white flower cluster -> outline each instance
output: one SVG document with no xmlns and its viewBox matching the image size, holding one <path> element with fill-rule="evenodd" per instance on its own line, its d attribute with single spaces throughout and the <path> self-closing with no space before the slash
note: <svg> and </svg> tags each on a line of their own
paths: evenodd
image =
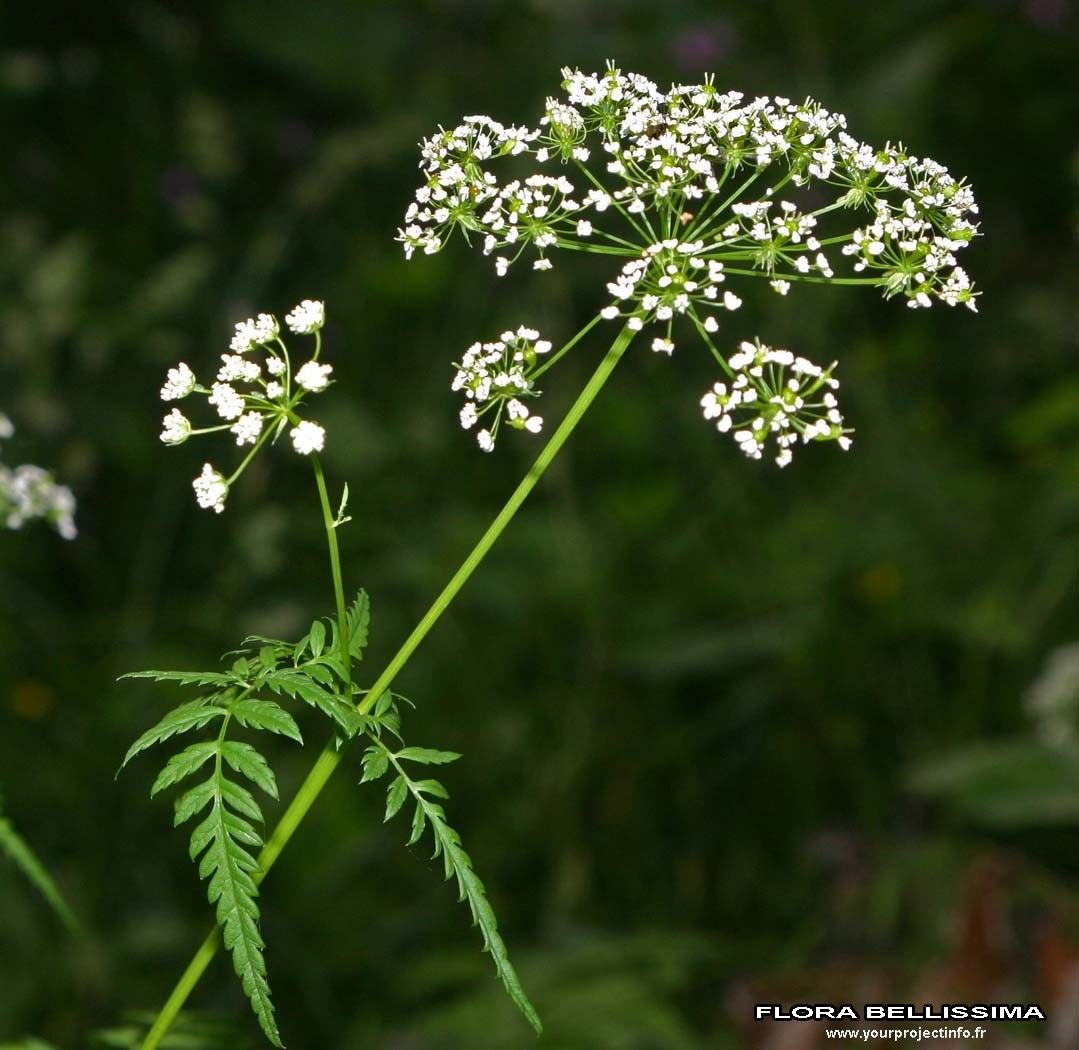
<svg viewBox="0 0 1079 1050">
<path fill-rule="evenodd" d="M 871 147 L 846 133 L 846 118 L 815 103 L 720 92 L 713 83 L 674 86 L 665 92 L 641 75 L 624 75 L 612 67 L 600 75 L 564 69 L 563 99 L 549 99 L 538 128 L 508 127 L 477 115 L 424 141 L 420 154 L 424 179 L 397 235 L 407 255 L 438 252 L 455 229 L 481 234 L 484 253 L 494 255 L 497 272 L 503 275 L 530 245 L 535 251 L 534 269 L 551 269 L 550 249 L 558 247 L 624 256 L 633 260 L 614 283 L 623 306 L 610 317 L 639 309 L 642 322 L 666 319 L 643 299 L 679 312 L 679 289 L 660 297 L 654 286 L 673 263 L 659 255 L 693 244 L 691 256 L 707 266 L 715 260 L 740 276 L 765 275 L 781 295 L 796 281 L 834 279 L 836 262 L 825 250 L 837 246 L 864 278 L 845 277 L 844 282 L 878 286 L 888 296 L 902 292 L 915 308 L 937 301 L 975 308 L 975 293 L 967 275 L 956 266 L 955 253 L 975 236 L 977 207 L 970 188 L 934 161 L 910 157 L 901 146 Z M 529 156 L 542 170 L 502 182 L 487 167 L 499 158 Z M 813 206 L 785 198 L 814 182 Z M 868 222 L 841 218 L 857 209 L 869 210 Z M 541 168 L 556 163 L 563 169 L 553 176 Z M 642 281 L 642 269 L 655 271 L 655 281 Z"/>
<path fill-rule="evenodd" d="M 477 443 L 484 452 L 493 451 L 500 426 L 504 423 L 512 428 L 539 434 L 543 424 L 543 418 L 531 413 L 524 401 L 540 396 L 534 388 L 534 381 L 541 367 L 541 359 L 551 351 L 551 342 L 540 339 L 538 330 L 522 326 L 515 331 L 506 331 L 494 342 L 473 344 L 455 366 L 457 370 L 451 385 L 451 390 L 464 392 L 466 401 L 459 414 L 461 426 L 469 431 L 482 421 L 486 422 L 477 433 Z"/>
<path fill-rule="evenodd" d="M 742 304 L 741 298 L 729 290 L 719 289 L 726 279 L 723 262 L 702 257 L 703 241 L 686 242 L 670 238 L 645 248 L 641 258 L 627 262 L 620 273 L 606 288 L 616 301 L 600 310 L 605 320 L 626 316 L 628 327 L 638 331 L 651 321 L 666 324 L 667 336 L 653 339 L 652 350 L 671 354 L 676 345 L 670 336 L 674 318 L 698 307 L 713 311 L 736 311 Z M 707 332 L 717 332 L 719 323 L 714 313 L 707 313 L 701 322 Z"/>
<path fill-rule="evenodd" d="M 8 529 L 17 530 L 30 521 L 40 519 L 50 523 L 65 540 L 75 539 L 77 532 L 74 517 L 76 502 L 71 489 L 56 483 L 51 473 L 38 466 L 26 464 L 10 468 L 0 462 L 0 518 Z M 14 426 L 6 415 L 0 412 L 0 441 L 14 436 Z"/>
<path fill-rule="evenodd" d="M 940 302 L 976 309 L 976 291 L 956 256 L 978 234 L 973 190 L 935 161 L 910 156 L 902 145 L 872 146 L 848 134 L 846 118 L 815 102 L 719 91 L 712 80 L 661 90 L 648 78 L 609 67 L 599 74 L 563 69 L 562 96 L 549 98 L 536 128 L 505 126 L 485 116 L 471 116 L 421 143 L 422 181 L 397 233 L 407 258 L 439 251 L 457 229 L 492 258 L 499 277 L 524 257 L 538 270 L 551 270 L 556 248 L 615 257 L 619 268 L 607 285 L 611 299 L 599 313 L 636 331 L 655 325 L 652 350 L 670 355 L 675 348 L 674 325 L 685 317 L 731 375 L 731 388 L 719 383 L 704 405 L 724 430 L 752 404 L 755 416 L 735 433 L 747 454 L 760 457 L 766 438 L 777 444 L 780 466 L 790 461 L 797 440 L 828 439 L 849 446 L 832 391 L 831 375 L 786 352 L 761 348 L 769 360 L 736 367 L 724 360 L 710 340 L 725 316 L 743 304 L 736 284 L 744 278 L 763 277 L 780 297 L 798 283 L 864 285 L 919 309 Z M 535 375 L 514 367 L 505 344 L 476 344 L 459 367 L 455 388 L 467 389 L 461 425 L 472 428 L 485 410 L 522 428 L 534 423 L 523 404 Z M 505 385 L 489 400 L 467 390 L 493 390 L 494 375 Z M 494 447 L 494 426 L 477 434 L 482 448 Z"/>
<path fill-rule="evenodd" d="M 297 414 L 306 394 L 324 391 L 331 383 L 332 366 L 320 362 L 321 330 L 326 320 L 322 301 L 304 300 L 285 316 L 286 327 L 296 335 L 314 335 L 316 342 L 311 357 L 293 371 L 293 364 L 276 317 L 264 313 L 236 324 L 229 352 L 221 355 L 221 365 L 209 386 L 201 385 L 190 367 L 184 361 L 169 370 L 159 395 L 164 402 L 181 400 L 193 394 L 203 395 L 223 423 L 198 429 L 176 406 L 164 417 L 160 439 L 169 446 L 183 443 L 191 436 L 228 430 L 238 446 L 252 446 L 236 471 L 228 478 L 208 463 L 193 484 L 199 506 L 222 513 L 229 490 L 262 445 L 288 428 L 294 449 L 303 456 L 322 451 L 325 440 L 325 429 L 313 421 L 301 419 Z M 251 352 L 262 350 L 265 355 L 258 361 Z"/>
<path fill-rule="evenodd" d="M 731 433 L 741 449 L 749 458 L 760 459 L 770 439 L 778 450 L 775 461 L 781 468 L 790 463 L 799 442 L 834 441 L 845 451 L 851 446 L 850 430 L 845 429 L 834 391 L 840 384 L 831 376 L 834 366 L 824 369 L 786 350 L 772 348 L 758 342 L 742 342 L 737 352 L 727 360 L 730 382 L 716 382 L 700 401 L 705 420 L 715 420 L 717 431 Z"/>
<path fill-rule="evenodd" d="M 1072 643 L 1054 650 L 1047 660 L 1040 675 L 1029 688 L 1024 699 L 1025 708 L 1033 720 L 1039 737 L 1050 746 L 1072 748 L 1079 737 L 1079 644 Z"/>
</svg>

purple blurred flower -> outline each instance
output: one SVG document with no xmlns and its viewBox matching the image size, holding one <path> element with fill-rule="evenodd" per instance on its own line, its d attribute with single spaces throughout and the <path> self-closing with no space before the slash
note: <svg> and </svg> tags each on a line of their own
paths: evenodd
<svg viewBox="0 0 1079 1050">
<path fill-rule="evenodd" d="M 738 41 L 736 31 L 727 20 L 718 19 L 694 24 L 682 30 L 675 36 L 672 46 L 673 56 L 679 67 L 689 72 L 703 72 L 724 61 L 735 50 Z"/>
<path fill-rule="evenodd" d="M 1070 8 L 1069 0 L 1023 0 L 1022 9 L 1027 20 L 1042 29 L 1049 30 L 1061 27 L 1069 20 Z"/>
<path fill-rule="evenodd" d="M 176 165 L 165 170 L 159 180 L 159 187 L 162 197 L 170 204 L 177 207 L 181 206 L 198 193 L 199 189 L 198 179 L 192 170 L 186 166 Z"/>
</svg>

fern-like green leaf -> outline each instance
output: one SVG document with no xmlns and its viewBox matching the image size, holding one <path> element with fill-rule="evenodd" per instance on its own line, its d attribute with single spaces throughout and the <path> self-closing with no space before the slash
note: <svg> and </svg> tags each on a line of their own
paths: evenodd
<svg viewBox="0 0 1079 1050">
<path fill-rule="evenodd" d="M 233 769 L 253 782 L 267 794 L 276 800 L 279 796 L 275 777 L 264 756 L 249 744 L 236 741 L 223 741 L 220 747 L 220 752 L 225 762 Z"/>
<path fill-rule="evenodd" d="M 203 698 L 179 706 L 165 716 L 161 721 L 141 735 L 129 748 L 121 765 L 121 770 L 139 753 L 177 734 L 204 727 L 211 721 L 226 715 L 226 708 L 210 704 Z"/>
<path fill-rule="evenodd" d="M 239 787 L 229 780 L 218 764 L 210 781 L 213 788 L 211 812 L 192 835 L 192 859 L 198 858 L 202 849 L 199 872 L 201 878 L 208 879 L 207 894 L 209 901 L 216 906 L 216 915 L 225 948 L 231 953 L 235 971 L 268 1040 L 276 1047 L 283 1046 L 274 1013 L 264 956 L 265 943 L 258 927 L 259 911 L 257 903 L 258 890 L 255 878 L 259 866 L 251 850 L 261 845 L 261 838 L 244 817 L 230 810 L 230 803 L 235 801 L 235 789 Z"/>
<path fill-rule="evenodd" d="M 282 1046 L 267 978 L 263 941 L 258 925 L 257 885 L 261 878 L 255 852 L 264 844 L 258 826 L 263 823 L 263 813 L 253 794 L 227 771 L 231 770 L 275 799 L 279 796 L 276 779 L 265 757 L 249 743 L 225 739 L 231 719 L 248 729 L 262 729 L 303 742 L 294 719 L 276 703 L 249 695 L 276 676 L 277 656 L 270 645 L 264 645 L 252 660 L 242 657 L 232 665 L 237 685 L 245 683 L 245 689 L 222 691 L 178 707 L 140 737 L 129 750 L 124 765 L 139 752 L 174 736 L 222 720 L 214 739 L 193 743 L 169 758 L 153 784 L 151 795 L 180 783 L 210 765 L 209 777 L 184 791 L 175 802 L 174 824 L 178 826 L 198 818 L 190 837 L 189 854 L 198 867 L 200 878 L 207 881 L 207 894 L 244 991 L 267 1038 L 276 1047 Z M 276 683 L 282 692 L 300 694 L 301 687 L 290 680 Z M 301 674 L 296 677 L 318 688 Z"/>
<path fill-rule="evenodd" d="M 273 701 L 262 699 L 245 699 L 230 705 L 230 713 L 242 726 L 257 730 L 264 730 L 293 739 L 302 745 L 303 739 L 297 724 L 291 715 Z"/>
<path fill-rule="evenodd" d="M 420 747 L 405 747 L 394 756 L 399 760 L 406 760 L 422 764 L 447 764 L 455 761 L 461 757 L 459 753 Z"/>
<path fill-rule="evenodd" d="M 454 754 L 411 747 L 395 754 L 386 750 L 387 761 L 392 763 L 398 774 L 388 789 L 386 819 L 390 819 L 400 809 L 407 794 L 411 794 L 416 803 L 411 830 L 410 845 L 420 840 L 426 825 L 430 825 L 434 842 L 434 858 L 442 857 L 446 879 L 456 878 L 460 901 L 468 901 L 474 924 L 480 928 L 485 949 L 492 957 L 498 975 L 507 993 L 537 1034 L 543 1030 L 539 1016 L 524 991 L 498 930 L 497 920 L 486 894 L 484 885 L 473 869 L 471 859 L 463 847 L 459 834 L 447 824 L 444 808 L 431 797 L 449 798 L 444 786 L 435 780 L 413 781 L 400 764 L 402 758 L 408 760 L 407 752 L 442 755 Z M 413 761 L 426 761 L 412 757 Z"/>
<path fill-rule="evenodd" d="M 312 625 L 308 637 L 308 644 L 313 657 L 316 659 L 320 657 L 325 647 L 326 631 L 324 623 L 320 620 L 316 620 Z"/>
<path fill-rule="evenodd" d="M 370 602 L 368 594 L 364 590 L 360 590 L 347 613 L 347 623 L 349 634 L 349 648 L 350 654 L 354 660 L 361 661 L 367 644 L 370 621 Z"/>
<path fill-rule="evenodd" d="M 360 784 L 378 779 L 386 773 L 389 763 L 387 754 L 384 748 L 376 745 L 366 749 L 362 759 L 363 773 Z"/>
<path fill-rule="evenodd" d="M 185 685 L 210 686 L 210 685 L 225 686 L 237 684 L 237 677 L 233 674 L 218 672 L 194 672 L 147 670 L 148 671 L 132 672 L 120 676 L 121 679 L 151 679 L 155 681 L 167 681 Z"/>
<path fill-rule="evenodd" d="M 388 790 L 384 822 L 392 819 L 401 808 L 408 794 L 408 783 L 404 775 L 399 775 L 391 784 Z"/>
<path fill-rule="evenodd" d="M 162 790 L 175 784 L 196 772 L 209 760 L 215 757 L 219 749 L 217 740 L 192 744 L 169 759 L 165 766 L 160 772 L 151 789 L 151 797 L 155 796 Z"/>
<path fill-rule="evenodd" d="M 348 738 L 354 735 L 362 728 L 355 708 L 340 696 L 326 689 L 299 668 L 278 670 L 265 676 L 263 683 L 274 692 L 303 700 L 309 704 L 321 710 L 337 723 Z"/>
<path fill-rule="evenodd" d="M 253 852 L 264 842 L 251 821 L 262 821 L 261 809 L 249 791 L 226 774 L 227 765 L 276 797 L 276 783 L 265 759 L 250 745 L 221 738 L 203 745 L 216 758 L 209 779 L 186 792 L 176 803 L 176 825 L 184 823 L 209 807 L 209 812 L 192 831 L 189 851 L 193 861 L 197 861 L 200 878 L 207 880 L 207 897 L 215 907 L 224 945 L 231 954 L 235 971 L 266 1036 L 275 1047 L 283 1045 L 277 1028 L 264 959 L 265 944 L 258 927 L 257 882 L 258 864 Z M 168 771 L 181 753 L 164 768 Z"/>
<path fill-rule="evenodd" d="M 0 815 L 0 849 L 22 873 L 46 900 L 58 917 L 73 934 L 81 934 L 80 924 L 47 870 L 15 828 L 9 819 Z"/>
</svg>

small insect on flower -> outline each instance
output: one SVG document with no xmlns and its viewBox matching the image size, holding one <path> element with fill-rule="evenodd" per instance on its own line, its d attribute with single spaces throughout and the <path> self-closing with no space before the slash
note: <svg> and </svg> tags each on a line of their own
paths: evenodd
<svg viewBox="0 0 1079 1050">
<path fill-rule="evenodd" d="M 289 331 L 302 335 L 313 335 L 315 344 L 308 360 L 293 373 L 290 354 L 275 316 L 264 312 L 237 324 L 230 346 L 231 353 L 222 354 L 215 381 L 208 389 L 199 385 L 192 370 L 184 362 L 169 370 L 160 396 L 167 401 L 200 394 L 222 422 L 200 428 L 175 408 L 164 419 L 160 438 L 167 445 L 179 444 L 194 436 L 228 430 L 238 446 L 251 448 L 229 478 L 208 466 L 194 483 L 198 506 L 221 513 L 229 490 L 265 443 L 275 440 L 290 424 L 293 449 L 304 456 L 325 448 L 325 430 L 318 424 L 298 421 L 298 410 L 308 395 L 322 392 L 330 385 L 333 366 L 319 362 L 321 331 L 326 319 L 323 301 L 305 300 L 285 315 Z M 262 354 L 252 354 L 259 347 Z"/>
<path fill-rule="evenodd" d="M 778 448 L 775 462 L 782 468 L 792 461 L 794 449 L 800 441 L 836 441 L 844 452 L 851 447 L 850 430 L 845 429 L 834 392 L 840 385 L 832 376 L 834 365 L 825 369 L 786 350 L 772 348 L 757 342 L 742 342 L 738 351 L 727 362 L 732 382 L 718 382 L 700 399 L 704 418 L 716 421 L 716 429 L 723 433 L 731 432 L 742 451 L 751 458 L 760 459 L 770 440 Z"/>
</svg>

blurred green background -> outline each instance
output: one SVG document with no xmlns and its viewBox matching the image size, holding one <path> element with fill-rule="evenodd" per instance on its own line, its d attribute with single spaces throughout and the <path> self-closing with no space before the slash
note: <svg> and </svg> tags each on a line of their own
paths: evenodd
<svg viewBox="0 0 1079 1050">
<path fill-rule="evenodd" d="M 530 502 L 397 683 L 419 706 L 407 721 L 409 741 L 465 753 L 447 773 L 452 813 L 497 908 L 507 942 L 557 1048 L 816 1047 L 820 1032 L 749 1026 L 754 1001 L 1038 1001 L 1052 1023 L 1008 1032 L 1009 1045 L 1075 1047 L 1079 1009 L 1079 653 L 1079 394 L 1076 348 L 1077 117 L 1075 5 L 1068 0 L 879 4 L 452 0 L 446 3 L 238 0 L 201 4 L 4 5 L 1 15 L 0 406 L 20 428 L 4 459 L 45 463 L 78 493 L 80 538 L 67 544 L 43 528 L 0 536 L 0 782 L 6 811 L 49 864 L 92 933 L 76 944 L 10 866 L 0 863 L 0 1041 L 34 1034 L 67 1049 L 134 1010 L 159 1007 L 211 916 L 166 800 L 148 801 L 149 760 L 112 779 L 127 743 L 180 697 L 168 687 L 114 680 L 130 668 L 207 666 L 250 631 L 298 636 L 332 601 L 310 473 L 291 455 L 259 457 L 219 518 L 196 510 L 189 479 L 226 444 L 159 445 L 157 390 L 168 365 L 216 363 L 236 319 L 315 296 L 328 300 L 327 349 L 340 384 L 320 404 L 330 477 L 351 484 L 355 521 L 340 533 L 348 580 L 371 591 L 375 618 L 365 675 L 379 671 L 526 469 L 536 444 L 512 434 L 487 458 L 457 426 L 449 363 L 472 341 L 526 321 L 557 342 L 603 305 L 605 267 L 566 260 L 541 279 L 524 270 L 501 281 L 461 244 L 407 266 L 392 235 L 414 187 L 418 137 L 469 112 L 531 124 L 568 64 L 600 69 L 607 57 L 663 83 L 714 73 L 721 88 L 822 99 L 868 141 L 898 140 L 972 180 L 985 232 L 962 260 L 982 289 L 981 311 L 909 311 L 857 289 L 796 288 L 785 301 L 752 283 L 725 339 L 753 336 L 839 365 L 854 450 L 812 447 L 786 472 L 746 460 L 700 419 L 697 402 L 715 370 L 688 338 L 674 357 L 632 352 Z M 533 1045 L 428 851 L 405 849 L 406 826 L 381 826 L 381 791 L 358 787 L 358 751 L 337 775 L 263 889 L 268 959 L 286 1041 L 293 1047 L 502 1050 Z M 238 1019 L 231 1047 L 258 1035 L 228 964 L 219 958 L 192 1005 Z M 550 377 L 544 415 L 557 419 L 606 345 L 601 328 Z M 309 748 L 272 751 L 287 798 L 311 763 L 324 730 L 304 712 Z"/>
</svg>

